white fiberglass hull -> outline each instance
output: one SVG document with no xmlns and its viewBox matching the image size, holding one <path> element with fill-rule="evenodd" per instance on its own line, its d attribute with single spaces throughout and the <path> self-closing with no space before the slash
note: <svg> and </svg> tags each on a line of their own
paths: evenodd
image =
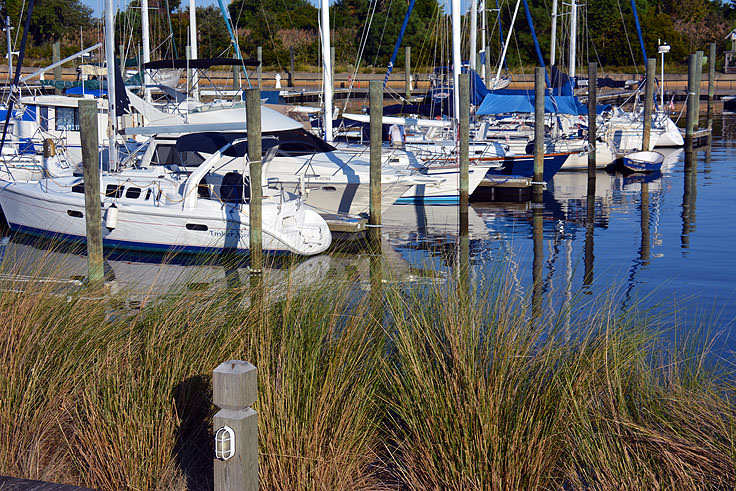
<svg viewBox="0 0 736 491">
<path fill-rule="evenodd" d="M 226 204 L 212 200 L 199 199 L 196 208 L 186 208 L 180 203 L 168 203 L 154 192 L 152 197 L 144 199 L 147 189 L 137 199 L 113 198 L 101 196 L 103 204 L 103 245 L 110 247 L 161 252 L 173 250 L 189 253 L 210 253 L 225 250 L 249 250 L 249 221 L 247 205 Z M 13 182 L 5 183 L 0 191 L 0 205 L 12 230 L 45 236 L 54 235 L 66 240 L 84 241 L 86 236 L 86 224 L 83 192 L 72 192 L 72 178 L 61 178 L 55 181 Z M 312 211 L 299 206 L 295 199 L 279 204 L 264 200 L 262 233 L 264 251 L 274 253 L 317 254 L 324 251 L 331 242 L 330 232 L 324 220 Z M 116 214 L 114 222 L 108 218 Z"/>
</svg>

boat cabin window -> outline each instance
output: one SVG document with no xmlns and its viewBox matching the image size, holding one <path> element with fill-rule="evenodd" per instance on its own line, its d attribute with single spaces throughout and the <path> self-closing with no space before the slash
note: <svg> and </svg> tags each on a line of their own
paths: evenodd
<svg viewBox="0 0 736 491">
<path fill-rule="evenodd" d="M 72 192 L 84 194 L 84 183 L 80 183 L 72 186 Z"/>
<path fill-rule="evenodd" d="M 144 200 L 149 200 L 151 196 L 152 192 L 151 188 L 148 188 L 146 192 L 146 194 Z"/>
<path fill-rule="evenodd" d="M 136 187 L 129 187 L 126 191 L 125 196 L 126 198 L 133 199 L 137 199 L 140 197 L 141 193 L 141 189 Z"/>
<path fill-rule="evenodd" d="M 49 108 L 46 106 L 42 106 L 38 109 L 40 109 L 40 119 L 39 123 L 41 131 L 48 131 L 49 113 Z"/>
<path fill-rule="evenodd" d="M 335 148 L 323 140 L 313 135 L 302 128 L 298 129 L 265 133 L 262 137 L 262 151 L 264 156 L 272 147 L 278 146 L 278 155 L 297 156 L 333 151 Z M 185 135 L 179 138 L 176 143 L 176 150 L 181 154 L 188 152 L 200 152 L 206 154 L 213 154 L 228 143 L 245 138 L 246 133 L 229 133 L 205 132 Z M 247 155 L 247 141 L 240 141 L 223 152 L 225 156 L 238 158 Z"/>
<path fill-rule="evenodd" d="M 79 131 L 79 124 L 78 109 L 76 108 L 57 107 L 55 117 L 55 129 L 58 131 Z"/>
<path fill-rule="evenodd" d="M 110 184 L 108 184 L 106 188 L 105 195 L 109 197 L 119 198 L 122 197 L 124 188 L 122 185 Z"/>
</svg>

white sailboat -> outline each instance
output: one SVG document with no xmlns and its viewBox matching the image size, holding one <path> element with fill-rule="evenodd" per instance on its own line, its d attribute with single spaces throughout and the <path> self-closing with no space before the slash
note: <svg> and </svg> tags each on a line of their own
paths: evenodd
<svg viewBox="0 0 736 491">
<path fill-rule="evenodd" d="M 104 223 L 102 228 L 103 244 L 107 247 L 162 252 L 174 249 L 186 253 L 210 253 L 225 250 L 243 251 L 249 249 L 249 215 L 247 201 L 250 192 L 264 192 L 262 208 L 263 248 L 267 252 L 309 255 L 322 253 L 331 244 L 331 234 L 325 221 L 315 212 L 307 208 L 299 197 L 286 192 L 265 190 L 259 185 L 251 188 L 240 173 L 234 171 L 218 174 L 214 171 L 221 156 L 233 148 L 233 143 L 227 143 L 189 175 L 175 172 L 165 172 L 157 166 L 102 173 L 100 195 Z M 11 230 L 36 235 L 53 236 L 72 241 L 84 241 L 86 235 L 84 185 L 82 177 L 67 171 L 35 181 L 1 181 L 0 205 Z"/>
</svg>

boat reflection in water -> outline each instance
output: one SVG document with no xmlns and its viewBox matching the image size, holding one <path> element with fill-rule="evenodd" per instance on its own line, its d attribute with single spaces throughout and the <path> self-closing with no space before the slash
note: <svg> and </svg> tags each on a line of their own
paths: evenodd
<svg viewBox="0 0 736 491">
<path fill-rule="evenodd" d="M 194 256 L 186 254 L 141 254 L 126 252 L 107 253 L 103 263 L 105 280 L 112 293 L 123 292 L 133 301 L 183 288 L 191 290 L 206 290 L 227 287 L 240 287 L 248 284 L 249 270 L 245 261 L 241 258 L 230 259 L 219 256 Z M 43 240 L 20 234 L 6 235 L 1 239 L 2 261 L 0 279 L 9 282 L 45 282 L 68 288 L 81 287 L 86 279 L 88 265 L 85 247 Z M 325 255 L 318 255 L 306 258 L 288 257 L 278 258 L 265 269 L 264 282 L 271 299 L 281 298 L 288 288 L 303 288 L 322 281 L 334 266 L 332 257 Z"/>
</svg>

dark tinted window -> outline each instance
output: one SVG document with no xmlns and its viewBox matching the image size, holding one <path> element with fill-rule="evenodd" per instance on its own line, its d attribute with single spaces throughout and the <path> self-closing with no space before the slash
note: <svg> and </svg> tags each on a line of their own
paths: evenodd
<svg viewBox="0 0 736 491">
<path fill-rule="evenodd" d="M 119 198 L 123 195 L 123 191 L 124 187 L 122 185 L 108 184 L 106 188 L 105 196 Z"/>
<path fill-rule="evenodd" d="M 125 197 L 128 198 L 133 199 L 137 199 L 141 194 L 141 189 L 136 187 L 132 187 L 128 188 L 125 194 Z"/>
</svg>

